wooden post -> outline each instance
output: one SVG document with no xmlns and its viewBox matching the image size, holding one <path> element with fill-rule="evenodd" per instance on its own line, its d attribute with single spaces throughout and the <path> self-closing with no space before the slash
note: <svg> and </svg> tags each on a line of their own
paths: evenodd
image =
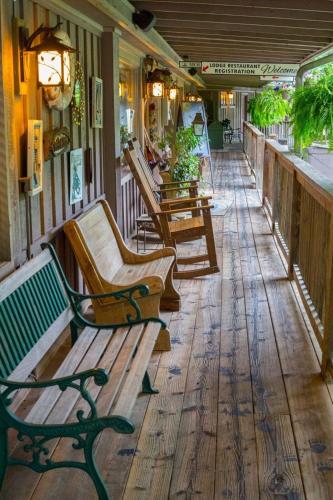
<svg viewBox="0 0 333 500">
<path fill-rule="evenodd" d="M 280 189 L 280 178 L 279 171 L 280 167 L 279 165 L 278 156 L 274 153 L 273 171 L 272 176 L 273 174 L 273 191 L 272 196 L 273 194 L 272 207 L 272 232 L 274 235 L 276 228 L 276 223 L 278 216 L 279 203 Z"/>
<path fill-rule="evenodd" d="M 262 199 L 262 204 L 265 205 L 265 200 L 268 195 L 269 185 L 269 154 L 267 146 L 265 141 L 264 151 L 263 168 L 263 178 Z"/>
<path fill-rule="evenodd" d="M 103 159 L 104 189 L 106 198 L 110 205 L 119 227 L 122 232 L 123 228 L 122 211 L 121 179 L 120 156 L 120 128 L 119 109 L 120 105 L 119 98 L 119 41 L 120 31 L 116 29 L 102 33 L 102 70 L 103 86 L 104 90 L 103 94 L 104 116 L 103 139 Z"/>
<path fill-rule="evenodd" d="M 290 215 L 290 226 L 289 249 L 288 272 L 288 277 L 291 281 L 293 278 L 293 267 L 298 255 L 299 243 L 300 219 L 300 207 L 301 187 L 297 179 L 297 173 L 295 169 L 293 174 L 292 201 L 292 207 Z"/>
<path fill-rule="evenodd" d="M 328 244 L 326 258 L 326 281 L 325 285 L 324 308 L 323 322 L 324 328 L 322 347 L 322 374 L 326 380 L 332 380 L 333 373 L 332 372 L 332 366 L 331 355 L 333 351 L 333 211 L 331 207 L 330 228 L 328 238 Z"/>
</svg>

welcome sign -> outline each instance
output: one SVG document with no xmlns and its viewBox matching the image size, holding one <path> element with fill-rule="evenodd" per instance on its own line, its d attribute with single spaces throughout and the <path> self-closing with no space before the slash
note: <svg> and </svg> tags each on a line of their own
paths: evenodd
<svg viewBox="0 0 333 500">
<path fill-rule="evenodd" d="M 240 75 L 261 76 L 268 75 L 291 76 L 295 76 L 299 68 L 299 64 L 259 63 L 250 63 L 228 62 L 202 62 L 201 68 L 203 74 L 226 75 Z"/>
</svg>

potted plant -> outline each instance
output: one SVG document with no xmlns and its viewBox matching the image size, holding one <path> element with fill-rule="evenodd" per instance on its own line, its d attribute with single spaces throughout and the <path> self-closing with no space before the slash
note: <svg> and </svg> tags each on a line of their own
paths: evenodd
<svg viewBox="0 0 333 500">
<path fill-rule="evenodd" d="M 131 135 L 128 131 L 128 129 L 125 125 L 121 125 L 120 128 L 120 150 L 121 148 L 120 157 L 120 162 L 123 167 L 124 165 L 125 167 L 126 163 L 123 152 L 123 148 L 127 146 L 128 141 L 131 137 Z"/>
<path fill-rule="evenodd" d="M 184 128 L 185 127 L 180 127 L 175 134 L 170 133 L 165 136 L 165 144 L 171 150 L 171 155 L 169 159 L 169 170 L 172 180 L 177 181 L 186 181 L 201 177 L 200 176 L 200 168 L 199 170 L 200 161 L 199 157 L 193 154 L 193 150 L 200 144 L 201 138 L 195 135 L 192 127 Z"/>
<path fill-rule="evenodd" d="M 284 89 L 273 89 L 269 88 L 259 93 L 253 98 L 249 100 L 248 106 L 248 110 L 251 115 L 251 121 L 255 126 L 263 128 L 272 125 L 278 124 L 283 122 L 290 112 L 289 92 Z"/>
<path fill-rule="evenodd" d="M 309 146 L 315 141 L 328 141 L 329 149 L 333 150 L 333 65 L 330 64 L 317 71 L 313 72 L 311 76 L 305 80 L 304 85 L 295 90 L 292 100 L 292 105 L 291 116 L 295 141 L 295 145 L 302 149 Z"/>
</svg>

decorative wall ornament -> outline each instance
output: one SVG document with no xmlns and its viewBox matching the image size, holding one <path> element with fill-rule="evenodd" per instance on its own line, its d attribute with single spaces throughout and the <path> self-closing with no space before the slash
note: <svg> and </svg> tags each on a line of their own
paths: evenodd
<svg viewBox="0 0 333 500">
<path fill-rule="evenodd" d="M 46 161 L 62 154 L 66 152 L 69 148 L 71 139 L 70 135 L 70 131 L 68 127 L 62 127 L 44 133 L 43 139 L 44 145 L 44 158 Z"/>
<path fill-rule="evenodd" d="M 69 184 L 70 188 L 69 196 L 71 205 L 77 203 L 83 199 L 83 152 L 82 148 L 81 148 L 70 151 L 70 180 Z"/>
<path fill-rule="evenodd" d="M 68 85 L 61 87 L 62 86 L 47 87 L 43 87 L 43 96 L 45 101 L 50 109 L 54 109 L 62 111 L 68 107 L 71 102 L 73 94 L 75 78 L 75 53 L 68 53 L 68 68 L 69 76 Z M 59 30 L 54 33 L 54 36 L 66 45 L 71 47 L 72 45 L 69 35 L 65 31 Z"/>
<path fill-rule="evenodd" d="M 93 128 L 103 128 L 103 80 L 97 77 L 93 76 L 92 78 L 91 99 L 91 113 L 92 119 L 91 117 L 92 122 L 91 124 Z"/>
<path fill-rule="evenodd" d="M 29 195 L 32 196 L 42 191 L 43 177 L 43 124 L 42 120 L 28 120 L 27 154 L 27 176 L 30 180 Z"/>
<path fill-rule="evenodd" d="M 72 119 L 74 124 L 80 126 L 81 122 L 85 115 L 86 105 L 85 80 L 83 69 L 80 61 L 76 61 L 75 72 L 75 79 L 73 93 L 72 104 L 71 102 L 72 110 Z"/>
</svg>

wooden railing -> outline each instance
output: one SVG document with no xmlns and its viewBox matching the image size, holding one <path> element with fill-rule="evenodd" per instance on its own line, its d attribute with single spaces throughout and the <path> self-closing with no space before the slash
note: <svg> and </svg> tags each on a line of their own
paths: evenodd
<svg viewBox="0 0 333 500">
<path fill-rule="evenodd" d="M 262 176 L 262 184 L 258 188 L 276 240 L 287 262 L 289 279 L 295 280 L 322 351 L 322 372 L 325 377 L 333 377 L 333 365 L 332 361 L 333 349 L 333 181 L 321 175 L 314 167 L 287 151 L 287 148 L 272 140 L 264 140 L 264 154 L 260 156 L 260 160 L 258 164 L 258 154 L 253 160 L 253 151 L 261 144 L 262 134 L 251 125 L 244 123 L 244 150 L 257 178 Z"/>
<path fill-rule="evenodd" d="M 244 121 L 243 137 L 244 151 L 247 157 L 250 167 L 256 178 L 256 184 L 261 195 L 263 184 L 263 167 L 264 163 L 263 158 L 264 158 L 265 138 L 264 134 L 262 133 L 252 125 Z"/>
<path fill-rule="evenodd" d="M 142 199 L 136 184 L 133 176 L 131 172 L 129 172 L 124 174 L 121 180 L 122 202 L 123 235 L 124 239 L 127 240 L 135 233 L 136 229 L 136 220 L 141 214 L 145 212 L 145 207 Z"/>
</svg>

